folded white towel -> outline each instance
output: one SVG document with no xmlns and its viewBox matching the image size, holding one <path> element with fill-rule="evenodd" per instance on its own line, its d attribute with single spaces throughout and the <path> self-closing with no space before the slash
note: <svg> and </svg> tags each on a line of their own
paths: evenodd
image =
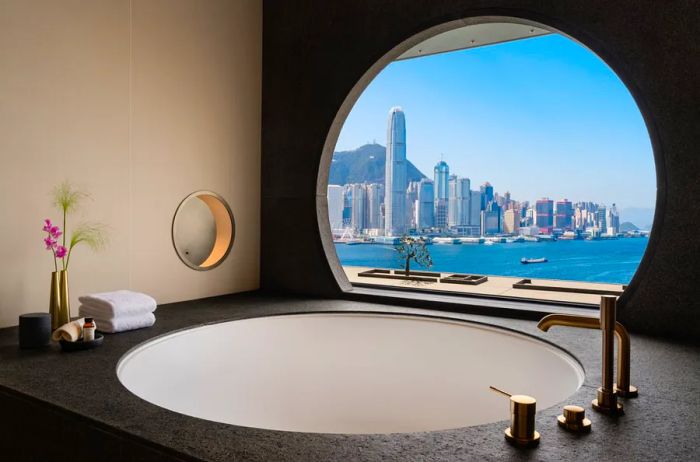
<svg viewBox="0 0 700 462">
<path fill-rule="evenodd" d="M 69 322 L 61 326 L 55 330 L 52 334 L 52 339 L 55 341 L 64 340 L 72 342 L 79 340 L 82 336 L 82 330 L 84 323 L 84 318 L 82 318 L 77 320 Z"/>
<path fill-rule="evenodd" d="M 89 317 L 96 319 L 100 319 L 109 320 L 127 318 L 143 316 L 148 314 L 151 312 L 130 313 L 126 313 L 119 311 L 114 316 L 110 315 L 108 311 L 94 307 L 95 306 L 81 304 L 79 311 L 81 313 L 80 316 Z"/>
<path fill-rule="evenodd" d="M 97 318 L 108 319 L 124 316 L 133 316 L 141 314 L 150 313 L 156 310 L 157 306 L 156 301 L 151 297 L 145 294 L 126 290 L 120 290 L 118 291 L 94 294 L 79 297 L 80 302 L 86 307 L 88 307 L 91 314 L 87 314 L 86 316 Z"/>
<path fill-rule="evenodd" d="M 137 329 L 153 326 L 155 322 L 155 316 L 152 312 L 143 314 L 132 316 L 124 316 L 115 318 L 107 319 L 94 318 L 96 325 L 96 329 L 101 332 L 112 333 L 122 332 Z M 83 307 L 81 305 L 81 313 Z"/>
</svg>

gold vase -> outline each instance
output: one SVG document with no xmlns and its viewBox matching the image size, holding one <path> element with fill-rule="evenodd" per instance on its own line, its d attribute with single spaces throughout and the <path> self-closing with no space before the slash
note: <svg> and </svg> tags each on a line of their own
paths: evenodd
<svg viewBox="0 0 700 462">
<path fill-rule="evenodd" d="M 60 296 L 59 309 L 59 326 L 69 322 L 71 313 L 70 306 L 70 301 L 68 283 L 68 274 L 67 270 L 60 270 L 59 273 L 59 292 Z"/>
<path fill-rule="evenodd" d="M 52 331 L 63 325 L 60 321 L 60 289 L 59 291 L 60 284 L 59 271 L 54 271 L 51 275 L 50 298 L 49 307 L 49 311 L 51 318 L 51 325 Z"/>
</svg>

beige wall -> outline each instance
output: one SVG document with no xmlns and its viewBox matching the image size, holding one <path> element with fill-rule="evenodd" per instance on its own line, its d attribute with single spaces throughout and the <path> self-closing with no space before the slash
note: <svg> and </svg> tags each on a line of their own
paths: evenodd
<svg viewBox="0 0 700 462">
<path fill-rule="evenodd" d="M 262 9 L 260 0 L 0 0 L 0 326 L 15 325 L 20 312 L 47 311 L 49 278 L 54 264 L 42 245 L 41 221 L 48 216 L 58 221 L 59 215 L 50 205 L 50 190 L 65 178 L 91 193 L 92 199 L 70 222 L 86 219 L 108 223 L 112 242 L 106 250 L 96 254 L 83 247 L 76 249 L 70 271 L 73 312 L 76 316 L 78 294 L 127 288 L 149 293 L 162 303 L 255 289 L 259 283 L 260 124 Z M 227 260 L 213 271 L 197 272 L 181 264 L 173 249 L 170 234 L 172 216 L 181 199 L 197 189 L 214 190 L 227 200 L 236 217 L 236 242 Z"/>
</svg>

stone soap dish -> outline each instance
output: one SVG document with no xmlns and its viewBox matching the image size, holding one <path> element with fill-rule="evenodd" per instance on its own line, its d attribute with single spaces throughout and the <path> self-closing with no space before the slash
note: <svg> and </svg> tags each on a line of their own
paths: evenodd
<svg viewBox="0 0 700 462">
<path fill-rule="evenodd" d="M 76 351 L 92 349 L 100 346 L 103 342 L 104 337 L 102 334 L 96 333 L 95 335 L 95 339 L 91 341 L 83 341 L 82 339 L 74 342 L 68 341 L 61 339 L 59 342 L 63 351 L 68 352 L 72 352 Z"/>
</svg>

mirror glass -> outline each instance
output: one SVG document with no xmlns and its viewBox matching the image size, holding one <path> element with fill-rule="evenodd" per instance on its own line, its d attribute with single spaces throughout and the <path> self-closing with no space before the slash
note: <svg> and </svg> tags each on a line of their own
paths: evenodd
<svg viewBox="0 0 700 462">
<path fill-rule="evenodd" d="M 235 232 L 234 218 L 229 206 L 221 196 L 211 191 L 198 191 L 186 197 L 180 204 L 177 209 L 173 220 L 172 233 L 173 244 L 179 258 L 189 267 L 198 270 L 207 270 L 212 269 L 221 264 L 228 254 L 232 246 Z"/>
</svg>

